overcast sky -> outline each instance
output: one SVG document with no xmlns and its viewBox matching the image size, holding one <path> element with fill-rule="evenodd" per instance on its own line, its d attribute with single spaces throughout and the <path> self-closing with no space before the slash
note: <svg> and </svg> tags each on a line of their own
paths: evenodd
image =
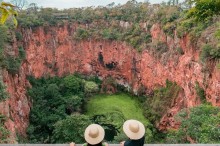
<svg viewBox="0 0 220 146">
<path fill-rule="evenodd" d="M 98 5 L 106 6 L 106 5 L 111 3 L 114 2 L 117 4 L 119 3 L 122 4 L 126 3 L 129 0 L 28 0 L 28 3 L 32 3 L 33 2 L 38 4 L 38 6 L 49 7 L 55 7 L 61 9 L 65 8 L 78 7 L 95 6 L 100 6 Z M 158 3 L 162 2 L 162 0 L 150 0 L 151 3 Z M 144 0 L 136 0 L 139 2 L 144 2 Z M 168 0 L 163 0 L 166 1 Z"/>
</svg>

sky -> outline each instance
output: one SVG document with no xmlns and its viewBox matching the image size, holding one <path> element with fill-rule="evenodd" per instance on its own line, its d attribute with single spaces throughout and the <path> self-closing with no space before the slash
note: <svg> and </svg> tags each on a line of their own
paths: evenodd
<svg viewBox="0 0 220 146">
<path fill-rule="evenodd" d="M 79 7 L 96 6 L 103 5 L 101 6 L 106 6 L 106 5 L 111 3 L 114 2 L 117 4 L 119 3 L 122 4 L 126 3 L 129 0 L 28 0 L 28 3 L 32 3 L 33 2 L 38 4 L 38 6 L 47 7 L 53 7 L 61 9 L 68 8 Z M 161 0 L 149 0 L 151 4 L 152 3 L 159 3 L 163 1 Z M 136 0 L 139 2 L 144 2 L 144 0 Z M 167 0 L 163 0 L 165 1 Z"/>
</svg>

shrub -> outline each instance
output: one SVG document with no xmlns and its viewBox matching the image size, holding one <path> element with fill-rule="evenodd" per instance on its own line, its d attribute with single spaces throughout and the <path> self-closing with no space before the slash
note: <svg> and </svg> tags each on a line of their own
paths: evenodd
<svg viewBox="0 0 220 146">
<path fill-rule="evenodd" d="M 210 17 L 211 18 L 213 15 L 217 15 L 220 14 L 220 1 L 218 0 L 197 0 L 195 1 L 194 2 L 195 6 L 188 11 L 188 17 L 194 17 L 197 19 L 195 20 L 202 21 L 208 21 Z"/>
<path fill-rule="evenodd" d="M 26 53 L 22 46 L 19 46 L 19 50 L 18 48 L 19 53 L 19 57 L 22 61 L 23 60 L 26 58 Z"/>
<path fill-rule="evenodd" d="M 166 138 L 167 143 L 188 143 L 192 142 L 197 143 L 216 143 L 216 144 L 220 142 L 219 136 L 220 136 L 219 126 L 220 116 L 220 108 L 218 107 L 214 107 L 210 105 L 202 105 L 195 107 L 191 108 L 188 110 L 184 109 L 180 112 L 178 114 L 175 119 L 181 123 L 179 129 L 170 131 L 168 133 L 167 140 Z"/>
<path fill-rule="evenodd" d="M 73 37 L 75 39 L 79 40 L 88 39 L 90 36 L 89 31 L 83 28 L 78 28 L 75 33 Z"/>
<path fill-rule="evenodd" d="M 9 129 L 8 131 L 2 123 L 0 123 L 0 144 L 5 144 L 10 142 L 9 136 L 10 134 Z"/>
<path fill-rule="evenodd" d="M 85 83 L 84 90 L 86 94 L 88 94 L 97 93 L 99 89 L 97 84 L 94 82 L 90 81 L 86 81 Z"/>
<path fill-rule="evenodd" d="M 174 30 L 176 29 L 176 25 L 173 23 L 168 23 L 163 27 L 163 31 L 167 34 L 172 37 L 174 36 Z"/>
<path fill-rule="evenodd" d="M 198 82 L 196 82 L 195 85 L 196 93 L 197 95 L 200 99 L 201 103 L 206 103 L 206 97 L 204 89 L 200 87 Z"/>
<path fill-rule="evenodd" d="M 15 34 L 16 38 L 18 41 L 22 41 L 23 37 L 21 33 L 21 32 L 16 31 Z"/>
<path fill-rule="evenodd" d="M 7 70 L 10 74 L 14 75 L 19 73 L 19 71 L 22 61 L 26 58 L 26 54 L 23 48 L 23 47 L 20 46 L 18 50 L 19 51 L 19 55 L 18 57 L 14 56 L 8 56 L 4 55 L 3 50 L 0 49 L 0 66 L 7 69 Z"/>
<path fill-rule="evenodd" d="M 108 29 L 103 29 L 102 34 L 102 38 L 109 40 L 118 40 L 119 36 L 118 31 L 119 30 L 112 28 Z"/>
<path fill-rule="evenodd" d="M 219 25 L 219 29 L 215 32 L 215 35 L 218 40 L 220 40 L 220 24 L 217 25 Z"/>
<path fill-rule="evenodd" d="M 4 61 L 4 66 L 10 74 L 14 75 L 18 73 L 20 68 L 21 62 L 20 58 L 12 57 L 14 56 L 9 56 L 5 58 Z"/>
<path fill-rule="evenodd" d="M 73 141 L 76 143 L 84 143 L 84 131 L 88 125 L 89 125 L 92 123 L 89 118 L 88 116 L 82 115 L 73 115 L 66 117 L 66 119 L 61 120 L 56 123 L 55 122 L 54 128 L 52 140 L 53 143 L 69 143 Z"/>
<path fill-rule="evenodd" d="M 196 21 L 192 18 L 193 19 L 186 19 L 181 21 L 177 26 L 177 35 L 180 39 L 182 37 L 191 30 L 194 25 L 194 21 Z"/>
<path fill-rule="evenodd" d="M 11 142 L 10 141 L 9 137 L 10 135 L 10 131 L 7 129 L 6 128 L 3 123 L 5 122 L 6 118 L 5 116 L 0 114 L 0 144 L 3 144 Z"/>
<path fill-rule="evenodd" d="M 0 40 L 0 49 L 3 50 L 6 42 L 7 42 L 8 38 L 7 32 L 8 34 L 8 30 L 7 26 L 3 25 L 0 25 L 0 33 L 1 31 Z"/>
<path fill-rule="evenodd" d="M 82 79 L 78 78 L 73 75 L 70 75 L 64 78 L 64 85 L 66 88 L 68 93 L 75 93 L 75 94 L 83 91 L 84 82 L 83 84 Z"/>
<path fill-rule="evenodd" d="M 178 53 L 178 54 L 183 55 L 184 53 L 183 49 L 181 47 L 177 47 L 176 50 Z"/>
<path fill-rule="evenodd" d="M 9 96 L 7 92 L 5 91 L 5 87 L 2 81 L 0 81 L 0 102 L 8 98 Z"/>
<path fill-rule="evenodd" d="M 145 107 L 144 105 L 145 111 L 144 109 L 145 117 L 147 118 L 153 123 L 157 122 L 167 111 L 172 102 L 171 101 L 176 98 L 181 90 L 181 88 L 175 83 L 173 83 L 167 80 L 166 82 L 166 86 L 161 88 L 156 89 L 154 92 L 154 93 L 153 97 L 148 97 L 146 102 L 145 103 Z"/>
<path fill-rule="evenodd" d="M 201 61 L 203 61 L 203 62 L 207 60 L 215 59 L 219 59 L 220 57 L 220 47 L 216 48 L 215 48 L 212 46 L 208 44 L 207 44 L 203 46 L 200 56 Z"/>
</svg>

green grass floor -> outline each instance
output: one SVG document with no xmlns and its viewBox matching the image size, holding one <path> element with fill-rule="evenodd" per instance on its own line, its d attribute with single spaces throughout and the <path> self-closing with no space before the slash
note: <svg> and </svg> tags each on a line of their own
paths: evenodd
<svg viewBox="0 0 220 146">
<path fill-rule="evenodd" d="M 140 121 L 145 124 L 143 125 L 148 125 L 149 123 L 149 121 L 144 117 L 142 108 L 141 107 L 139 103 L 136 98 L 129 96 L 131 95 L 123 94 L 118 94 L 110 95 L 100 94 L 102 95 L 97 95 L 93 97 L 91 97 L 86 106 L 86 113 L 84 114 L 91 116 L 102 114 L 106 114 L 112 112 L 121 112 L 124 116 L 125 120 L 130 119 L 135 119 Z"/>
</svg>

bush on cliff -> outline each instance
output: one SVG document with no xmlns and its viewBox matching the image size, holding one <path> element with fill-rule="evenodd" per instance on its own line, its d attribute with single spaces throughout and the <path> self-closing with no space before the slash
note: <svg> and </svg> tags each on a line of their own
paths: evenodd
<svg viewBox="0 0 220 146">
<path fill-rule="evenodd" d="M 167 80 L 166 83 L 166 87 L 162 87 L 155 90 L 154 93 L 153 97 L 148 97 L 146 102 L 144 103 L 145 107 L 144 105 L 145 110 L 144 111 L 145 117 L 149 119 L 152 123 L 156 124 L 161 117 L 166 113 L 169 108 L 169 107 L 171 104 L 173 99 L 175 99 L 178 95 L 178 94 L 181 90 L 181 88 L 175 83 L 171 82 Z"/>
<path fill-rule="evenodd" d="M 3 101 L 9 97 L 9 96 L 5 89 L 6 88 L 2 81 L 0 79 L 0 102 Z"/>
<path fill-rule="evenodd" d="M 166 138 L 167 143 L 217 143 L 215 144 L 220 143 L 220 131 L 219 127 L 220 115 L 220 108 L 218 107 L 214 107 L 210 105 L 199 105 L 201 106 L 194 107 L 188 110 L 184 109 L 176 116 L 176 120 L 180 122 L 181 124 L 178 130 L 172 130 L 168 132 L 168 133 L 167 140 Z"/>
<path fill-rule="evenodd" d="M 0 144 L 3 144 L 11 142 L 10 141 L 9 134 L 10 136 L 10 131 L 7 129 L 6 128 L 3 123 L 5 122 L 5 118 L 7 118 L 5 116 L 0 114 Z"/>
<path fill-rule="evenodd" d="M 220 48 L 219 46 L 215 48 L 216 47 L 214 47 L 209 44 L 207 44 L 203 46 L 200 56 L 201 61 L 205 62 L 206 61 L 212 60 L 216 60 L 220 59 Z"/>
<path fill-rule="evenodd" d="M 220 13 L 220 1 L 218 0 L 194 0 L 192 4 L 196 5 L 188 11 L 188 17 L 194 17 L 197 19 L 195 20 L 202 21 L 209 21 L 212 16 L 217 15 L 219 15 Z"/>
</svg>

